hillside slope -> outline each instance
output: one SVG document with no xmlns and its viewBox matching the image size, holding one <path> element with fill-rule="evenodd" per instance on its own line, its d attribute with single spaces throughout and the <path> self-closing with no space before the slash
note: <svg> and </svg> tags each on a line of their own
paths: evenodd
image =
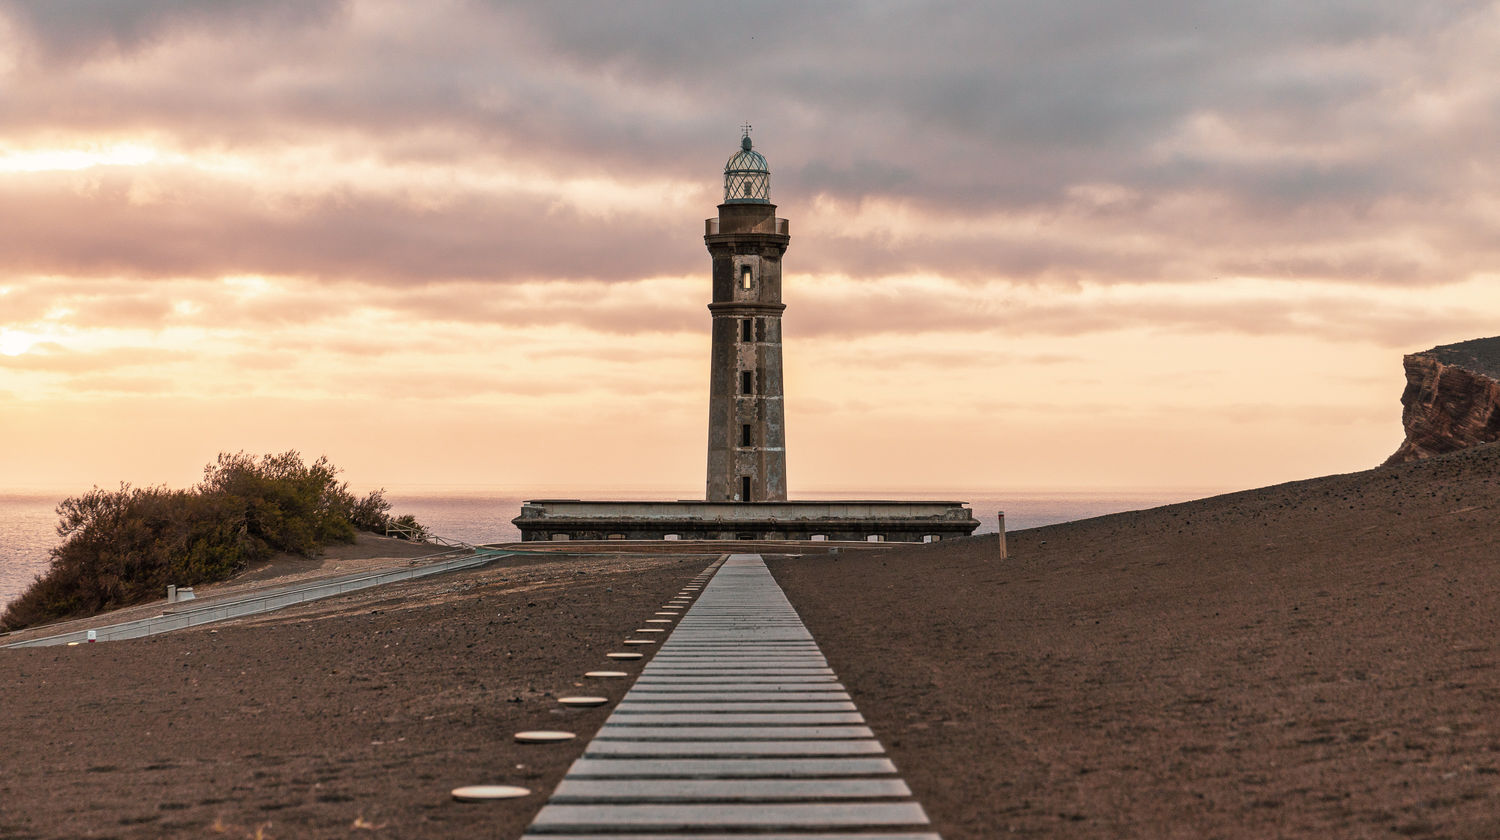
<svg viewBox="0 0 1500 840">
<path fill-rule="evenodd" d="M 996 561 L 993 536 L 897 552 L 778 562 L 774 572 L 947 840 L 1008 835 L 1055 837 L 1500 837 L 1500 566 L 1500 446 L 1489 445 L 1427 460 L 1010 534 L 1011 560 Z"/>
</svg>

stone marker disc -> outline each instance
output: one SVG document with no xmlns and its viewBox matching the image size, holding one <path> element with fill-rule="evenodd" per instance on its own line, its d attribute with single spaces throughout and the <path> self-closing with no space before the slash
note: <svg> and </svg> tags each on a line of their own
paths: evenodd
<svg viewBox="0 0 1500 840">
<path fill-rule="evenodd" d="M 663 633 L 667 630 L 660 628 L 638 628 L 632 632 L 639 633 Z"/>
<path fill-rule="evenodd" d="M 594 671 L 586 672 L 584 676 L 592 678 L 623 678 L 629 676 L 628 672 L 620 671 L 609 671 Z"/>
<path fill-rule="evenodd" d="M 637 646 L 642 645 L 649 645 L 655 643 L 655 639 L 625 639 L 622 644 L 629 645 L 633 645 Z"/>
<path fill-rule="evenodd" d="M 618 660 L 637 660 L 643 658 L 643 654 L 627 652 L 606 653 L 607 658 Z"/>
<path fill-rule="evenodd" d="M 574 732 L 537 730 L 519 732 L 515 733 L 515 740 L 520 743 L 553 743 L 573 740 L 576 736 Z"/>
<path fill-rule="evenodd" d="M 674 622 L 670 619 L 648 619 L 645 623 L 649 623 L 670 624 Z"/>
<path fill-rule="evenodd" d="M 595 707 L 604 705 L 609 702 L 608 698 L 603 697 L 583 696 L 558 697 L 558 702 L 565 706 L 574 707 Z"/>
<path fill-rule="evenodd" d="M 502 785 L 475 785 L 456 788 L 452 790 L 451 795 L 456 800 L 466 802 L 477 802 L 501 799 L 517 798 L 529 795 L 531 791 L 526 788 Z"/>
</svg>

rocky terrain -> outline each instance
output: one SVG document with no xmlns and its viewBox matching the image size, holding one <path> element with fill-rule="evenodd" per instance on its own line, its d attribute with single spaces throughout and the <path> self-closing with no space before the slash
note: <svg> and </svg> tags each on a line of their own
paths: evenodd
<svg viewBox="0 0 1500 840">
<path fill-rule="evenodd" d="M 1406 439 L 1386 464 L 1404 463 L 1481 444 L 1500 440 L 1500 336 L 1441 346 L 1403 357 L 1407 384 L 1401 398 Z"/>
</svg>

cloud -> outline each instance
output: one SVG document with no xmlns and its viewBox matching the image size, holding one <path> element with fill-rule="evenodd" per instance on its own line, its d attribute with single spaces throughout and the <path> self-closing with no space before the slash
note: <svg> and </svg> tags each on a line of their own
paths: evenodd
<svg viewBox="0 0 1500 840">
<path fill-rule="evenodd" d="M 185 3 L 4 3 L 20 42 L 75 61 L 58 66 L 13 68 L 7 81 L 7 135 L 21 142 L 59 142 L 87 134 L 142 135 L 189 162 L 73 175 L 6 176 L 0 210 L 25 224 L 0 243 L 9 271 L 153 276 L 258 273 L 406 283 L 439 280 L 628 279 L 703 270 L 692 226 L 711 211 L 716 178 L 740 120 L 750 118 L 772 163 L 774 193 L 797 228 L 789 270 L 886 275 L 922 271 L 1063 285 L 1085 282 L 1198 282 L 1245 271 L 1380 283 L 1451 283 L 1500 258 L 1484 196 L 1498 188 L 1489 142 L 1500 130 L 1500 82 L 1485 70 L 1500 20 L 1492 3 L 1419 4 L 1344 0 L 1255 4 L 1158 0 L 1145 6 L 1088 8 L 1020 3 L 698 5 L 674 2 L 576 7 L 544 3 Z M 865 227 L 871 208 L 899 208 L 910 224 L 897 236 Z M 193 168 L 192 162 L 227 153 L 248 175 Z M 580 177 L 611 186 L 596 202 L 575 187 Z M 494 186 L 495 176 L 531 178 L 527 189 Z"/>
<path fill-rule="evenodd" d="M 96 351 L 88 352 L 76 351 L 53 342 L 44 342 L 19 355 L 13 356 L 0 355 L 0 367 L 12 370 L 75 374 L 86 373 L 100 373 L 128 368 L 156 368 L 191 359 L 191 354 L 181 351 L 143 347 L 118 348 L 106 352 Z"/>
<path fill-rule="evenodd" d="M 379 283 L 474 279 L 507 283 L 538 278 L 633 279 L 662 271 L 699 269 L 707 258 L 698 254 L 694 224 L 673 231 L 668 220 L 646 213 L 629 224 L 600 223 L 575 210 L 535 196 L 493 195 L 456 188 L 435 206 L 385 192 L 334 189 L 325 194 L 301 195 L 262 191 L 238 180 L 169 170 L 144 172 L 12 173 L 0 195 L 0 213 L 13 221 L 0 229 L 0 270 L 15 274 L 64 274 L 151 277 L 214 277 L 243 274 L 296 275 Z M 136 188 L 149 179 L 157 192 L 144 198 Z"/>
<path fill-rule="evenodd" d="M 12 127 L 175 122 L 183 135 L 214 143 L 321 132 L 358 138 L 368 152 L 388 157 L 467 150 L 597 173 L 652 173 L 680 180 L 708 176 L 733 144 L 733 127 L 744 118 L 756 123 L 785 195 L 798 203 L 822 193 L 850 200 L 886 196 L 947 208 L 1026 207 L 1057 200 L 1073 182 L 1111 180 L 1154 188 L 1219 181 L 1253 199 L 1292 203 L 1380 195 L 1412 176 L 1420 186 L 1447 173 L 1390 167 L 1390 150 L 1433 141 L 1432 125 L 1410 119 L 1411 93 L 1443 92 L 1454 83 L 1441 72 L 1457 61 L 1483 62 L 1494 17 L 1489 3 L 1455 2 L 1438 8 L 1394 2 L 1243 3 L 1158 0 L 1148 5 L 1091 7 L 1013 2 L 912 4 L 670 3 L 590 4 L 586 15 L 567 4 L 437 2 L 418 9 L 363 1 L 341 15 L 336 4 L 242 3 L 114 3 L 92 18 L 77 3 L 11 5 L 25 32 L 47 45 L 161 39 L 157 48 L 107 76 L 36 74 L 13 96 Z M 1309 169 L 1303 153 L 1245 163 L 1214 147 L 1163 146 L 1205 115 L 1218 115 L 1235 128 L 1235 140 L 1286 153 L 1305 150 L 1309 139 L 1355 133 L 1368 139 L 1363 150 Z"/>
<path fill-rule="evenodd" d="M 223 29 L 235 30 L 248 26 L 276 29 L 321 23 L 346 4 L 341 0 L 215 0 L 209 4 L 187 0 L 0 0 L 0 11 L 19 25 L 40 57 L 53 64 L 85 61 L 103 52 L 130 54 L 185 31 Z"/>
<path fill-rule="evenodd" d="M 1307 403 L 1365 424 L 1358 433 L 1388 448 L 1369 405 L 1400 352 L 1491 330 L 1497 296 L 1500 84 L 1492 69 L 1500 10 L 1493 2 L 1147 0 L 1136 4 L 997 2 L 629 3 L 169 0 L 0 0 L 0 325 L 40 343 L 0 362 L 0 388 L 32 406 L 117 399 L 182 411 L 231 397 L 347 404 L 373 442 L 397 403 L 412 413 L 399 438 L 450 410 L 433 439 L 496 440 L 488 416 L 525 416 L 551 460 L 557 427 L 600 441 L 649 405 L 670 413 L 701 397 L 709 266 L 698 232 L 718 199 L 719 171 L 746 119 L 773 169 L 773 195 L 794 233 L 785 264 L 787 368 L 818 393 L 795 408 L 805 429 L 837 429 L 853 407 L 919 417 L 924 431 L 974 422 L 975 384 L 1003 380 L 1005 399 L 1090 428 L 1098 416 L 1144 419 L 1136 405 L 1193 401 L 1215 429 L 1250 405 Z M 1278 408 L 1255 418 L 1296 428 L 1265 446 L 1283 460 L 1311 445 L 1298 416 Z M 308 429 L 320 418 L 264 416 L 250 425 Z M 1273 394 L 1218 374 L 1227 366 L 1273 383 Z M 1103 458 L 1132 444 L 1102 432 L 1089 439 Z M 657 416 L 625 426 L 671 438 Z M 1000 441 L 1027 437 L 987 417 Z M 211 423 L 172 436 L 217 434 Z M 974 451 L 1004 451 L 976 437 Z"/>
</svg>

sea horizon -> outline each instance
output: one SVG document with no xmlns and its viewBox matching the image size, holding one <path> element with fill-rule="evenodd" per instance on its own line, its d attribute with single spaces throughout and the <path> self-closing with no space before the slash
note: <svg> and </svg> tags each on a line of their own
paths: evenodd
<svg viewBox="0 0 1500 840">
<path fill-rule="evenodd" d="M 531 486 L 434 483 L 389 485 L 383 489 L 395 515 L 411 514 L 436 537 L 477 544 L 519 541 L 519 530 L 509 521 L 518 515 L 524 500 L 555 498 L 638 500 L 659 499 L 690 500 L 695 494 L 670 487 L 631 485 L 605 485 L 582 488 L 562 485 Z M 937 500 L 960 501 L 969 505 L 980 525 L 976 533 L 996 532 L 999 513 L 1004 510 L 1008 532 L 1203 498 L 1233 490 L 1218 488 L 1178 488 L 1135 489 L 1105 488 L 1056 489 L 1052 488 L 955 491 L 938 489 L 876 490 L 809 489 L 791 494 L 793 499 L 813 501 L 845 499 Z M 23 485 L 0 489 L 0 607 L 14 599 L 46 569 L 50 552 L 58 543 L 56 506 L 66 498 L 88 489 Z"/>
</svg>

